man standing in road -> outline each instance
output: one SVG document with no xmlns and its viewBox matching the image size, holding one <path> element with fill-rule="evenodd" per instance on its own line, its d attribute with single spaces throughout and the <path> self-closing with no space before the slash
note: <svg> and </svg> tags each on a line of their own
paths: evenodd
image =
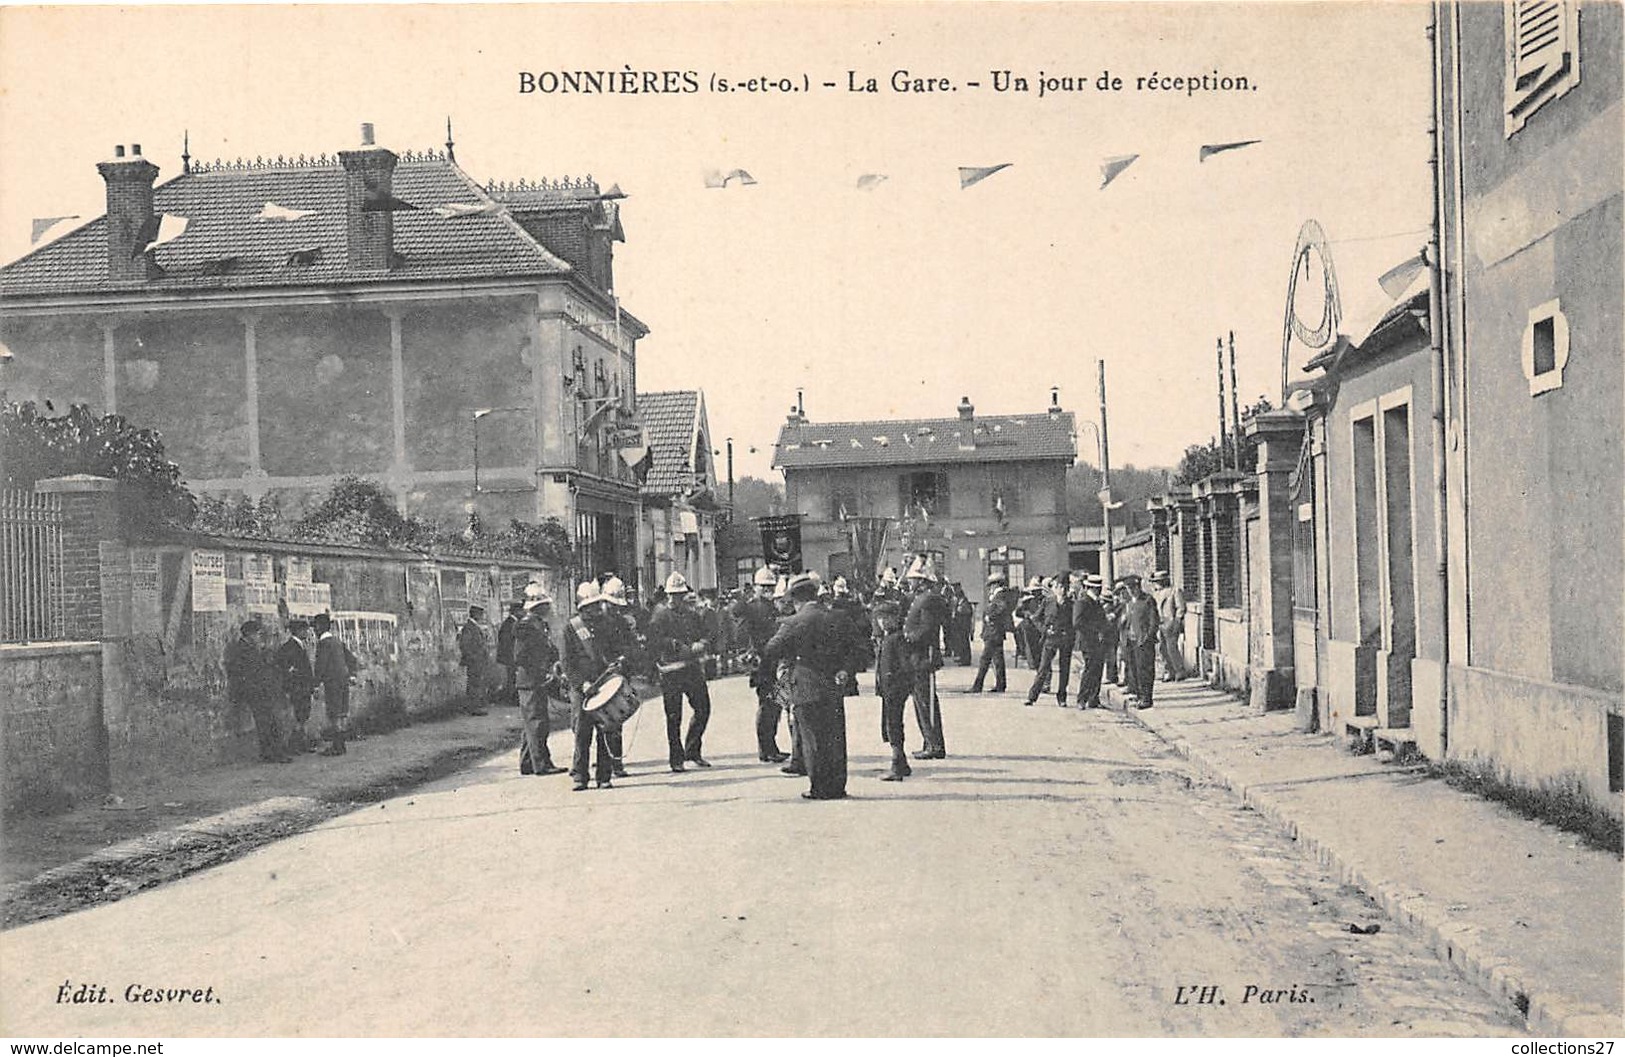
<svg viewBox="0 0 1625 1057">
<path fill-rule="evenodd" d="M 937 578 L 928 558 L 923 555 L 915 560 L 905 578 L 915 591 L 904 618 L 903 634 L 908 644 L 908 659 L 913 678 L 912 691 L 917 722 L 922 734 L 922 749 L 912 754 L 915 759 L 927 760 L 942 759 L 946 756 L 940 701 L 935 690 L 935 672 L 942 667 L 940 644 L 941 630 L 949 616 L 946 603 L 940 594 Z"/>
<path fill-rule="evenodd" d="M 759 759 L 763 762 L 782 763 L 790 756 L 781 751 L 776 741 L 781 711 L 775 693 L 776 666 L 763 660 L 763 650 L 779 625 L 779 614 L 771 596 L 778 580 L 769 566 L 762 566 L 752 576 L 753 592 L 751 597 L 734 604 L 732 614 L 742 627 L 757 662 L 749 680 L 757 696 L 756 729 Z"/>
<path fill-rule="evenodd" d="M 649 624 L 649 640 L 657 661 L 667 725 L 670 770 L 675 773 L 684 772 L 686 762 L 704 769 L 711 766 L 702 755 L 702 742 L 710 712 L 710 699 L 700 662 L 708 650 L 700 617 L 691 604 L 689 584 L 680 573 L 672 572 L 664 584 L 665 600 L 656 607 Z M 686 738 L 682 734 L 682 708 L 685 695 L 693 711 Z"/>
<path fill-rule="evenodd" d="M 585 791 L 589 784 L 589 766 L 592 750 L 596 745 L 596 776 L 598 789 L 611 788 L 615 761 L 610 751 L 606 730 L 584 710 L 586 697 L 623 657 L 614 653 L 604 608 L 606 604 L 596 581 L 587 580 L 577 588 L 577 612 L 567 623 L 564 636 L 563 666 L 567 692 L 572 708 L 574 747 L 571 771 L 574 791 Z"/>
<path fill-rule="evenodd" d="M 969 692 L 982 693 L 990 666 L 994 676 L 993 693 L 1003 693 L 1007 687 L 1007 675 L 1004 651 L 1005 638 L 1012 630 L 1014 600 L 1005 576 L 995 573 L 987 580 L 987 599 L 981 631 L 982 650 L 976 675 Z"/>
<path fill-rule="evenodd" d="M 517 680 L 521 714 L 521 747 L 519 774 L 543 776 L 561 773 L 564 769 L 555 765 L 551 757 L 548 742 L 549 729 L 548 694 L 558 656 L 546 618 L 553 601 L 540 584 L 532 583 L 526 587 L 523 615 L 515 627 L 515 660 L 518 667 Z"/>
<path fill-rule="evenodd" d="M 1123 610 L 1122 629 L 1127 661 L 1133 673 L 1131 693 L 1136 697 L 1138 708 L 1151 708 L 1156 678 L 1156 649 L 1160 625 L 1157 603 L 1141 589 L 1140 577 L 1131 574 L 1124 578 L 1127 583 L 1129 596 Z"/>
<path fill-rule="evenodd" d="M 1037 618 L 1042 634 L 1040 650 L 1033 682 L 1028 692 L 1026 705 L 1032 706 L 1048 688 L 1051 668 L 1058 660 L 1057 704 L 1066 708 L 1074 636 L 1072 614 L 1072 600 L 1069 596 L 1070 575 L 1063 573 L 1060 577 L 1047 585 L 1047 592 Z"/>
<path fill-rule="evenodd" d="M 1098 575 L 1085 576 L 1084 589 L 1079 592 L 1073 608 L 1076 647 L 1083 657 L 1078 695 L 1081 708 L 1101 708 L 1100 694 L 1106 651 L 1107 616 L 1099 597 L 1103 581 Z"/>
<path fill-rule="evenodd" d="M 465 670 L 464 713 L 473 716 L 482 716 L 488 714 L 483 704 L 488 684 L 489 648 L 484 627 L 485 609 L 482 605 L 474 604 L 469 607 L 467 616 L 458 634 L 459 663 Z"/>
<path fill-rule="evenodd" d="M 1169 575 L 1166 570 L 1158 570 L 1153 574 L 1154 596 L 1158 608 L 1160 628 L 1160 650 L 1163 661 L 1165 681 L 1182 681 L 1186 676 L 1182 647 L 1183 628 L 1187 610 L 1187 602 L 1183 592 L 1178 586 L 1170 586 Z"/>
<path fill-rule="evenodd" d="M 263 762 L 287 763 L 292 762 L 277 722 L 279 688 L 276 670 L 258 640 L 261 629 L 260 622 L 250 619 L 241 625 L 239 638 L 228 644 L 223 657 L 230 702 L 248 707 L 253 717 L 260 758 Z"/>
<path fill-rule="evenodd" d="M 847 775 L 846 728 L 842 686 L 853 658 L 850 633 L 820 599 L 817 573 L 805 572 L 794 575 L 787 592 L 796 610 L 775 633 L 763 653 L 768 661 L 793 660 L 790 691 L 797 732 L 811 785 L 801 796 L 810 800 L 844 799 Z"/>
<path fill-rule="evenodd" d="M 311 712 L 311 700 L 315 686 L 313 670 L 304 639 L 309 624 L 301 619 L 291 619 L 287 625 L 287 638 L 278 646 L 271 660 L 280 679 L 282 691 L 289 707 L 292 723 L 287 741 L 289 753 L 303 753 L 313 748 L 306 728 Z"/>
</svg>

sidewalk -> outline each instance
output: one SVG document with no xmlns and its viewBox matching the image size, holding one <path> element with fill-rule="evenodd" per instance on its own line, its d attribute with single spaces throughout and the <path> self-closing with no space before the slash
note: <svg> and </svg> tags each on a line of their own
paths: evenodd
<svg viewBox="0 0 1625 1057">
<path fill-rule="evenodd" d="M 304 753 L 285 766 L 248 760 L 166 778 L 123 791 L 114 803 L 87 802 L 59 815 L 5 821 L 0 880 L 4 882 L 3 926 L 7 928 L 114 900 L 237 857 L 259 845 L 290 835 L 364 803 L 381 800 L 500 751 L 518 747 L 520 725 L 517 707 L 494 705 L 487 715 L 426 720 L 350 742 L 350 751 L 339 759 Z M 568 704 L 551 702 L 551 730 L 568 728 Z M 569 748 L 554 741 L 555 762 L 568 763 Z"/>
<path fill-rule="evenodd" d="M 1419 768 L 1379 764 L 1373 756 L 1352 756 L 1331 736 L 1297 732 L 1291 712 L 1261 714 L 1194 680 L 1158 684 L 1152 709 L 1128 709 L 1128 715 L 1160 736 L 1297 840 L 1324 864 L 1377 902 L 1394 922 L 1423 936 L 1471 980 L 1524 1010 L 1530 1030 L 1542 1035 L 1613 1036 L 1625 1035 L 1621 861 L 1615 855 L 1586 847 L 1578 838 L 1425 776 Z M 1112 686 L 1106 698 L 1122 709 L 1127 694 Z"/>
</svg>

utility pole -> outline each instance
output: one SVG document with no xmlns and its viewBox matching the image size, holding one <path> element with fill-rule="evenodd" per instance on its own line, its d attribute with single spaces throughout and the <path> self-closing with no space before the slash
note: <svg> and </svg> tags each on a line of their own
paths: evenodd
<svg viewBox="0 0 1625 1057">
<path fill-rule="evenodd" d="M 1244 472 L 1252 472 L 1251 468 L 1244 471 L 1240 464 L 1242 448 L 1242 434 L 1239 413 L 1237 374 L 1235 352 L 1234 333 L 1229 331 L 1229 340 L 1230 392 L 1232 419 L 1232 442 L 1235 452 L 1234 461 L 1236 470 Z"/>
<path fill-rule="evenodd" d="M 1098 367 L 1100 463 L 1101 461 L 1101 490 L 1099 496 L 1102 507 L 1102 521 L 1105 535 L 1101 558 L 1101 574 L 1108 591 L 1115 580 L 1113 550 L 1111 508 L 1112 503 L 1109 476 L 1110 469 L 1107 418 L 1106 370 L 1104 360 L 1098 360 Z"/>
<path fill-rule="evenodd" d="M 1224 348 L 1222 339 L 1216 339 L 1216 366 L 1218 389 L 1217 397 L 1218 401 L 1219 447 L 1222 470 L 1225 466 L 1227 452 L 1231 451 L 1226 423 L 1227 419 L 1225 400 L 1224 361 Z"/>
<path fill-rule="evenodd" d="M 730 513 L 732 519 L 735 499 L 734 454 L 733 437 L 727 437 L 726 442 L 728 499 Z"/>
</svg>

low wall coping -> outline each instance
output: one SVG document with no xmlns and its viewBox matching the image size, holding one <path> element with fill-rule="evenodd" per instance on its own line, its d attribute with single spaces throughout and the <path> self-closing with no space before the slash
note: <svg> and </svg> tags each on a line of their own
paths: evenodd
<svg viewBox="0 0 1625 1057">
<path fill-rule="evenodd" d="M 117 492 L 121 483 L 115 479 L 86 474 L 76 474 L 67 476 L 36 481 L 33 487 L 33 491 L 48 493 L 82 493 Z"/>
<path fill-rule="evenodd" d="M 98 640 L 39 643 L 0 644 L 0 663 L 9 660 L 20 660 L 54 656 L 63 656 L 81 653 L 100 653 L 102 645 Z"/>
</svg>

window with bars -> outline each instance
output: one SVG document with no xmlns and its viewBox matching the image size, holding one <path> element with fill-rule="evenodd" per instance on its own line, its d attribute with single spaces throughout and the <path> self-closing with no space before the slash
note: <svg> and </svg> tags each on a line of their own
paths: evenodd
<svg viewBox="0 0 1625 1057">
<path fill-rule="evenodd" d="M 1516 133 L 1541 106 L 1567 92 L 1579 83 L 1578 8 L 1576 0 L 1504 0 L 1506 49 L 1505 94 L 1506 136 Z"/>
</svg>

